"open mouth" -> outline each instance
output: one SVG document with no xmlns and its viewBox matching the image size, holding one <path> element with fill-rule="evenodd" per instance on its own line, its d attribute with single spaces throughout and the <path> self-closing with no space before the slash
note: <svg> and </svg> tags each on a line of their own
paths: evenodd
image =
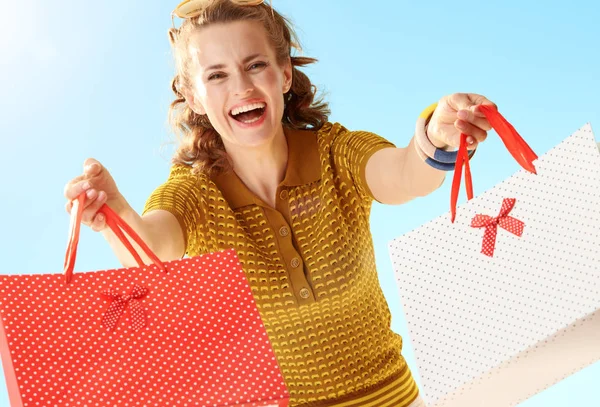
<svg viewBox="0 0 600 407">
<path fill-rule="evenodd" d="M 239 122 L 246 124 L 251 124 L 261 119 L 264 114 L 266 110 L 266 103 L 254 103 L 249 105 L 234 109 L 229 113 L 232 118 Z"/>
</svg>

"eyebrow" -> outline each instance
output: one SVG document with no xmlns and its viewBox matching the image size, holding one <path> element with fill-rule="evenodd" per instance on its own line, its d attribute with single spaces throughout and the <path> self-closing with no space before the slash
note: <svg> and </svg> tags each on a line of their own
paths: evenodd
<svg viewBox="0 0 600 407">
<path fill-rule="evenodd" d="M 258 53 L 257 54 L 253 54 L 246 57 L 242 61 L 244 64 L 258 57 L 265 57 L 266 59 L 266 56 Z M 214 70 L 226 68 L 224 64 L 215 64 L 217 65 L 212 65 L 205 69 L 207 70 L 205 71 Z"/>
</svg>

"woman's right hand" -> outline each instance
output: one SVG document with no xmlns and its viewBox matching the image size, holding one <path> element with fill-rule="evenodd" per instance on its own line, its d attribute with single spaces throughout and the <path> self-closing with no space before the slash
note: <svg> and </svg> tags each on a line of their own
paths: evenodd
<svg viewBox="0 0 600 407">
<path fill-rule="evenodd" d="M 95 231 L 101 231 L 106 227 L 106 223 L 103 214 L 98 214 L 98 210 L 106 203 L 114 210 L 118 212 L 120 207 L 124 206 L 125 200 L 118 190 L 115 182 L 107 169 L 98 161 L 92 158 L 88 158 L 84 163 L 84 172 L 67 183 L 64 189 L 64 196 L 67 198 L 66 209 L 69 214 L 71 213 L 72 203 L 81 193 L 85 192 L 87 197 L 85 201 L 82 219 L 82 223 L 90 227 Z"/>
</svg>

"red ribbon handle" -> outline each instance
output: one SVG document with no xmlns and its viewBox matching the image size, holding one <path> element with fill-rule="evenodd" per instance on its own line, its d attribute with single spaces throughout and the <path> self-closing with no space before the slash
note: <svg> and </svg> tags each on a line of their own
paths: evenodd
<svg viewBox="0 0 600 407">
<path fill-rule="evenodd" d="M 125 235 L 126 232 L 132 239 L 157 266 L 164 272 L 167 272 L 166 267 L 163 263 L 152 251 L 136 232 L 105 203 L 99 210 L 98 213 L 102 213 L 105 217 L 107 225 L 115 234 L 132 255 L 141 268 L 145 265 L 141 258 Z M 70 220 L 70 229 L 64 265 L 64 272 L 67 285 L 72 280 L 80 233 L 81 221 L 86 197 L 85 192 L 79 195 L 77 199 L 73 201 Z"/>
<path fill-rule="evenodd" d="M 510 123 L 493 107 L 486 105 L 479 105 L 479 110 L 486 116 L 487 120 L 500 137 L 507 149 L 518 163 L 526 170 L 532 173 L 536 174 L 536 170 L 533 163 L 538 157 Z M 461 133 L 461 139 L 454 174 L 451 193 L 451 221 L 454 222 L 456 215 L 456 208 L 460 186 L 463 166 L 465 167 L 465 180 L 468 200 L 473 199 L 473 190 L 466 143 L 466 135 Z"/>
</svg>

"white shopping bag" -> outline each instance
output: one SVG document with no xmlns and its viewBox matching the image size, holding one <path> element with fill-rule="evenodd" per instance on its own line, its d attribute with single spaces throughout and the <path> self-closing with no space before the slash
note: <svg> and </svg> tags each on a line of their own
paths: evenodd
<svg viewBox="0 0 600 407">
<path fill-rule="evenodd" d="M 458 207 L 455 224 L 448 213 L 390 242 L 389 248 L 422 382 L 421 394 L 430 407 L 472 406 L 499 407 L 513 406 L 568 376 L 600 359 L 600 154 L 589 123 L 534 162 L 538 175 L 522 170 L 493 188 Z M 474 227 L 473 220 L 478 214 L 477 221 L 490 221 L 488 227 Z"/>
</svg>

